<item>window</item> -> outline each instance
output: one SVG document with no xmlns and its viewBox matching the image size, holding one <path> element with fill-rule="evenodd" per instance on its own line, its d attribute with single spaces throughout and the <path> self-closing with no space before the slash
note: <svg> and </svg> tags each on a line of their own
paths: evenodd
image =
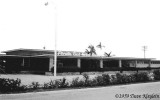
<svg viewBox="0 0 160 100">
<path fill-rule="evenodd" d="M 63 63 L 58 63 L 58 67 L 63 67 Z"/>
</svg>

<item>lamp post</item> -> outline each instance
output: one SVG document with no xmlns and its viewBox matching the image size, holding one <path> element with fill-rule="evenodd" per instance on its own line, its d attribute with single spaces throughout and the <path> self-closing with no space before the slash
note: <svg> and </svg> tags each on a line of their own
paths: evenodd
<svg viewBox="0 0 160 100">
<path fill-rule="evenodd" d="M 57 16 L 56 3 L 54 8 L 55 12 L 55 44 L 54 57 L 54 76 L 57 76 L 57 48 L 56 50 L 57 46 Z M 45 6 L 48 6 L 48 2 L 47 3 L 46 1 Z M 56 1 L 57 0 L 55 0 L 55 1 Z"/>
<path fill-rule="evenodd" d="M 55 6 L 55 45 L 54 58 L 54 76 L 58 76 L 56 75 L 57 71 L 57 49 L 56 51 L 57 45 L 57 15 L 56 4 Z"/>
<path fill-rule="evenodd" d="M 146 58 L 146 54 L 147 46 L 142 46 L 142 48 L 144 52 L 144 58 Z"/>
</svg>

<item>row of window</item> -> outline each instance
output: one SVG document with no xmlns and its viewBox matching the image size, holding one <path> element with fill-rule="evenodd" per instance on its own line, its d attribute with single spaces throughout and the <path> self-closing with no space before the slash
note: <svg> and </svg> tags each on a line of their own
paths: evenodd
<svg viewBox="0 0 160 100">
<path fill-rule="evenodd" d="M 149 64 L 149 62 L 147 61 L 137 61 L 138 64 Z M 151 64 L 160 64 L 160 61 L 151 61 Z"/>
<path fill-rule="evenodd" d="M 150 62 L 146 61 L 137 61 L 138 64 L 148 64 Z"/>
<path fill-rule="evenodd" d="M 151 64 L 160 64 L 160 61 L 152 61 Z"/>
</svg>

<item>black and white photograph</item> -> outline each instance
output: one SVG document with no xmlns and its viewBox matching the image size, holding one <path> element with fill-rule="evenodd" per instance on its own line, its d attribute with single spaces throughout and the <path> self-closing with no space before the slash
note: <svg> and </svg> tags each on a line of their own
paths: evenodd
<svg viewBox="0 0 160 100">
<path fill-rule="evenodd" d="M 0 100 L 160 100 L 160 45 L 159 47 L 160 39 L 160 0 L 0 0 Z"/>
</svg>

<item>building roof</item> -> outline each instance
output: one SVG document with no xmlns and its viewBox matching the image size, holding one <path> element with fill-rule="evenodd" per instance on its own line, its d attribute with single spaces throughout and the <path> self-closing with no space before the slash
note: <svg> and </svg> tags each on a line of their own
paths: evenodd
<svg viewBox="0 0 160 100">
<path fill-rule="evenodd" d="M 50 52 L 54 52 L 54 50 L 50 50 L 38 49 L 30 49 L 21 48 L 17 49 L 14 49 L 10 50 L 2 51 L 2 53 L 6 53 L 18 51 L 34 51 L 38 52 L 41 51 Z"/>
<path fill-rule="evenodd" d="M 54 57 L 54 50 L 50 50 L 38 49 L 27 49 L 19 48 L 21 49 L 16 49 L 4 51 L 2 52 L 7 54 L 5 55 L 0 55 L 0 57 L 46 57 L 44 58 Z M 143 58 L 127 57 L 113 57 L 97 56 L 90 56 L 90 55 L 83 52 L 67 51 L 62 51 L 58 50 L 57 52 L 57 56 L 60 58 L 76 58 L 91 59 L 105 59 L 110 60 L 108 59 L 113 60 L 152 60 L 155 58 Z"/>
<path fill-rule="evenodd" d="M 41 51 L 46 52 L 50 52 L 54 53 L 54 50 L 50 50 L 42 49 L 28 49 L 24 48 L 20 48 L 18 49 L 14 49 L 10 50 L 2 51 L 2 53 L 8 53 L 13 52 L 17 51 L 15 52 L 20 51 L 29 51 L 34 52 L 32 51 L 37 52 L 43 52 Z M 78 52 L 76 51 L 64 51 L 67 52 Z M 57 50 L 57 52 L 61 52 L 61 50 Z M 82 52 L 81 51 L 81 53 L 82 53 Z"/>
</svg>

